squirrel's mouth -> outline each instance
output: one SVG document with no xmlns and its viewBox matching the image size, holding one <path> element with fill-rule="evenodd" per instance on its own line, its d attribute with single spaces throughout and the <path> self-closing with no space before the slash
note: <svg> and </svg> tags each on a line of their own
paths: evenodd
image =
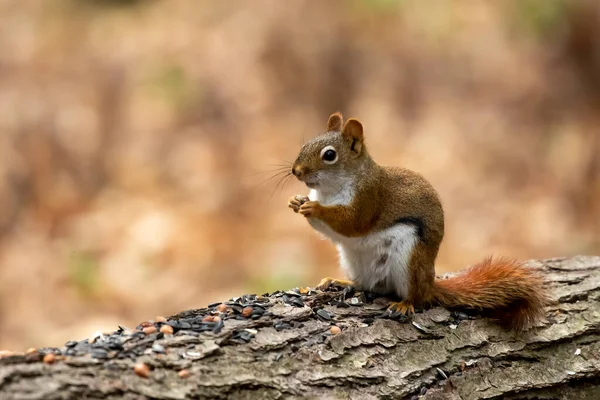
<svg viewBox="0 0 600 400">
<path fill-rule="evenodd" d="M 306 186 L 311 189 L 313 189 L 318 186 L 318 183 L 314 182 L 305 182 Z"/>
</svg>

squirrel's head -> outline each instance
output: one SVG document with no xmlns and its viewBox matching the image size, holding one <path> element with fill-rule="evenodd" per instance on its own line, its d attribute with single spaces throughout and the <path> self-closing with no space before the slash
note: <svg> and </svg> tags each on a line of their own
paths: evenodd
<svg viewBox="0 0 600 400">
<path fill-rule="evenodd" d="M 335 113 L 330 116 L 327 124 L 326 131 L 303 145 L 297 158 L 292 167 L 292 173 L 310 188 L 324 188 L 338 186 L 342 184 L 361 168 L 369 157 L 364 143 L 363 126 L 357 119 L 349 119 L 344 125 L 342 114 Z"/>
</svg>

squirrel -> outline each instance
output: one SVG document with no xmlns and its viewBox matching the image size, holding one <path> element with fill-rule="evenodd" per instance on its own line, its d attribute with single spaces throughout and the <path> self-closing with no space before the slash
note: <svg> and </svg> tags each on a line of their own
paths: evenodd
<svg viewBox="0 0 600 400">
<path fill-rule="evenodd" d="M 324 290 L 332 285 L 349 286 L 383 295 L 397 295 L 402 301 L 389 303 L 388 311 L 408 315 L 413 314 L 416 309 L 438 305 L 450 309 L 472 309 L 492 317 L 502 326 L 510 330 L 521 331 L 532 327 L 544 318 L 544 308 L 550 301 L 544 289 L 544 280 L 534 270 L 515 260 L 505 258 L 495 259 L 489 258 L 469 268 L 456 277 L 445 279 L 435 278 L 435 262 L 444 233 L 444 214 L 439 195 L 429 182 L 419 174 L 408 169 L 379 166 L 367 152 L 363 127 L 359 120 L 351 118 L 344 125 L 342 113 L 334 113 L 329 118 L 325 131 L 303 145 L 290 172 L 311 190 L 308 196 L 296 195 L 289 199 L 288 206 L 296 213 L 303 215 L 314 229 L 333 242 L 337 247 L 341 267 L 350 280 L 323 278 L 316 289 Z"/>
</svg>

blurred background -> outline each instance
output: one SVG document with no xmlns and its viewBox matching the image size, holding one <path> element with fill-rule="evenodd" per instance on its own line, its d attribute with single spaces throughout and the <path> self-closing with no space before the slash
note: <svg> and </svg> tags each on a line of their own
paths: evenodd
<svg viewBox="0 0 600 400">
<path fill-rule="evenodd" d="M 339 276 L 334 246 L 315 235 L 303 218 L 286 208 L 288 196 L 308 192 L 299 182 L 277 185 L 275 166 L 294 159 L 302 142 L 323 130 L 329 115 L 337 110 L 363 121 L 372 156 L 380 163 L 403 166 L 419 171 L 438 189 L 445 205 L 447 230 L 438 261 L 438 272 L 455 271 L 494 253 L 525 259 L 600 253 L 600 3 L 592 0 L 438 1 L 363 0 L 293 1 L 272 0 L 234 1 L 0 0 L 0 349 L 23 350 L 31 346 L 56 345 L 148 319 L 240 295 L 315 284 L 323 275 Z"/>
</svg>

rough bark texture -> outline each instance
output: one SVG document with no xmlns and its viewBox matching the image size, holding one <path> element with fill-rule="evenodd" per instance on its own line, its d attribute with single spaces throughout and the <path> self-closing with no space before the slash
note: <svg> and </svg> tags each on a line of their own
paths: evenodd
<svg viewBox="0 0 600 400">
<path fill-rule="evenodd" d="M 295 292 L 280 292 L 263 297 L 247 296 L 230 301 L 227 313 L 220 314 L 222 321 L 214 321 L 216 306 L 184 312 L 152 325 L 157 328 L 168 325 L 174 328 L 175 335 L 120 330 L 109 335 L 77 343 L 73 342 L 60 349 L 40 349 L 32 354 L 8 356 L 0 359 L 0 399 L 75 399 L 90 398 L 113 399 L 286 399 L 293 398 L 344 399 L 402 399 L 406 398 L 445 399 L 543 398 L 548 399 L 600 399 L 600 256 L 531 261 L 531 267 L 543 270 L 557 304 L 548 308 L 548 321 L 537 329 L 517 336 L 503 331 L 489 320 L 439 308 L 417 313 L 407 321 L 383 317 L 381 306 L 363 294 L 337 290 L 299 294 Z M 152 370 L 147 378 L 136 376 L 133 365 L 144 361 Z M 47 353 L 58 354 L 58 360 L 50 365 L 39 360 Z M 330 334 L 331 324 L 341 327 L 341 334 Z M 177 373 L 184 368 L 191 375 L 183 380 Z M 248 305 L 255 311 L 251 316 L 241 308 Z"/>
</svg>

